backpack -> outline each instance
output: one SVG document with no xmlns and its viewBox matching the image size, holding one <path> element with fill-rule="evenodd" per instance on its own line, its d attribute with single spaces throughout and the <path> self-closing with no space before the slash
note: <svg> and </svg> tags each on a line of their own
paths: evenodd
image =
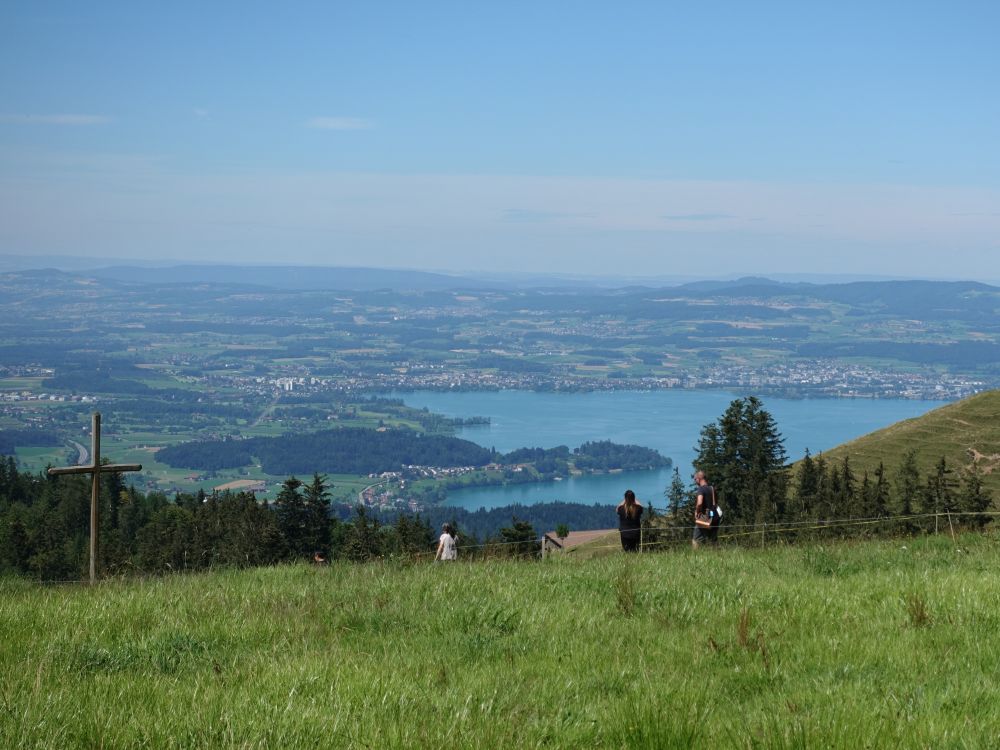
<svg viewBox="0 0 1000 750">
<path fill-rule="evenodd" d="M 695 515 L 695 522 L 698 527 L 705 528 L 709 528 L 714 526 L 718 526 L 721 521 L 722 511 L 716 500 L 715 488 L 712 484 L 712 501 L 714 507 Z"/>
</svg>

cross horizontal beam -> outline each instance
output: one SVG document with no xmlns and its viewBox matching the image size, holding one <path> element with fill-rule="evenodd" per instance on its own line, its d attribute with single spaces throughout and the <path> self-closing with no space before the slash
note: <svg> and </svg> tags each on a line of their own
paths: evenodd
<svg viewBox="0 0 1000 750">
<path fill-rule="evenodd" d="M 99 412 L 94 412 L 92 416 L 92 448 L 91 452 L 93 463 L 85 466 L 61 467 L 53 467 L 48 470 L 48 475 L 85 474 L 91 474 L 90 542 L 90 581 L 92 585 L 96 583 L 96 570 L 98 531 L 98 508 L 100 493 L 100 478 L 102 474 L 123 472 L 142 471 L 142 466 L 138 464 L 102 464 L 100 447 L 101 425 L 101 416 Z"/>
<path fill-rule="evenodd" d="M 104 464 L 95 467 L 94 465 L 85 466 L 63 467 L 54 467 L 48 469 L 48 474 L 53 476 L 58 475 L 92 473 L 98 471 L 102 473 L 127 472 L 142 471 L 142 464 Z"/>
</svg>

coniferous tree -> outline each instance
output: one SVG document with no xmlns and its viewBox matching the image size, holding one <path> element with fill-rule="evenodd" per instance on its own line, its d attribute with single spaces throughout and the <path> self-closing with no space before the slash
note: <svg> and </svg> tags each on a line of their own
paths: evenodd
<svg viewBox="0 0 1000 750">
<path fill-rule="evenodd" d="M 405 556 L 413 556 L 427 553 L 434 548 L 434 534 L 428 522 L 419 516 L 410 516 L 403 514 L 398 517 L 392 531 L 391 540 L 389 545 L 393 553 Z"/>
<path fill-rule="evenodd" d="M 857 492 L 856 497 L 858 507 L 852 515 L 856 518 L 862 518 L 866 516 L 865 512 L 869 506 L 869 499 L 872 494 L 872 484 L 870 480 L 868 471 L 866 468 L 863 472 L 861 484 Z"/>
<path fill-rule="evenodd" d="M 315 472 L 312 482 L 306 487 L 304 496 L 305 514 L 304 546 L 314 552 L 318 551 L 328 558 L 330 541 L 329 526 L 329 492 L 326 482 L 326 477 Z"/>
<path fill-rule="evenodd" d="M 344 538 L 341 554 L 345 559 L 355 562 L 365 562 L 383 556 L 383 542 L 378 521 L 368 516 L 365 506 L 358 505 L 355 517 L 347 529 Z"/>
<path fill-rule="evenodd" d="M 675 466 L 670 485 L 664 493 L 667 501 L 667 514 L 668 518 L 671 523 L 678 523 L 681 519 L 681 513 L 688 495 L 683 481 L 680 476 L 679 468 Z"/>
<path fill-rule="evenodd" d="M 806 448 L 797 476 L 796 499 L 797 510 L 801 514 L 806 512 L 814 506 L 819 484 L 819 478 L 816 463 L 813 459 L 808 448 Z"/>
<path fill-rule="evenodd" d="M 895 483 L 898 506 L 898 512 L 905 517 L 913 515 L 915 507 L 920 500 L 921 488 L 919 469 L 917 464 L 916 449 L 911 449 L 904 454 L 903 460 L 896 472 Z M 903 529 L 913 529 L 915 525 L 912 519 L 902 520 Z"/>
<path fill-rule="evenodd" d="M 845 513 L 844 504 L 843 475 L 840 468 L 833 463 L 829 469 L 827 488 L 828 492 L 827 499 L 827 506 L 825 510 L 825 518 L 832 520 L 843 517 Z"/>
<path fill-rule="evenodd" d="M 834 504 L 833 495 L 833 482 L 831 481 L 832 467 L 828 466 L 826 458 L 821 454 L 815 459 L 816 481 L 816 491 L 813 502 L 812 507 L 808 509 L 808 515 L 816 520 L 831 518 Z"/>
<path fill-rule="evenodd" d="M 26 527 L 16 508 L 10 508 L 5 515 L 5 523 L 0 526 L 0 570 L 6 569 L 18 573 L 26 573 L 28 560 L 32 552 Z"/>
<path fill-rule="evenodd" d="M 761 401 L 753 396 L 733 401 L 717 422 L 704 426 L 700 435 L 695 467 L 706 472 L 710 483 L 715 487 L 718 501 L 725 511 L 727 518 L 736 521 L 769 520 L 783 514 L 787 484 L 785 468 L 786 455 L 782 438 L 773 417 L 764 409 Z"/>
<path fill-rule="evenodd" d="M 859 515 L 857 487 L 856 484 L 856 477 L 850 466 L 849 456 L 845 455 L 840 468 L 840 498 L 839 502 L 840 510 L 840 517 L 849 518 Z"/>
<path fill-rule="evenodd" d="M 283 540 L 275 514 L 258 504 L 252 493 L 242 492 L 236 494 L 226 493 L 218 501 L 218 512 L 225 530 L 220 539 L 220 546 L 217 558 L 217 563 L 242 567 L 246 566 L 270 564 L 281 559 L 284 551 Z"/>
<path fill-rule="evenodd" d="M 498 540 L 500 544 L 497 551 L 503 556 L 530 557 L 540 553 L 539 535 L 530 523 L 513 517 L 511 526 L 500 529 Z"/>
<path fill-rule="evenodd" d="M 155 512 L 148 523 L 139 532 L 137 542 L 137 561 L 140 569 L 155 572 L 181 571 L 196 566 L 198 560 L 193 554 L 194 528 L 195 524 L 192 510 L 177 504 L 168 504 Z"/>
<path fill-rule="evenodd" d="M 337 558 L 346 559 L 345 547 L 348 536 L 352 529 L 352 524 L 341 521 L 337 516 L 330 519 L 329 529 L 330 551 L 330 558 Z"/>
<path fill-rule="evenodd" d="M 482 546 L 476 534 L 467 532 L 452 518 L 450 522 L 452 527 L 456 533 L 456 544 L 461 558 L 473 558 L 482 555 Z"/>
<path fill-rule="evenodd" d="M 958 502 L 959 510 L 965 515 L 962 522 L 979 528 L 993 519 L 984 513 L 990 508 L 992 501 L 990 493 L 984 489 L 981 468 L 974 462 L 962 472 L 962 484 Z"/>
<path fill-rule="evenodd" d="M 292 475 L 283 484 L 275 501 L 274 506 L 279 528 L 285 540 L 289 555 L 295 558 L 310 558 L 313 551 L 309 547 L 310 539 L 307 532 L 308 516 L 303 496 L 301 492 L 302 482 Z"/>
<path fill-rule="evenodd" d="M 888 481 L 886 477 L 886 472 L 883 463 L 880 461 L 874 473 L 875 480 L 870 486 L 869 493 L 866 497 L 867 513 L 877 518 L 883 518 L 888 515 L 891 500 Z"/>
<path fill-rule="evenodd" d="M 922 511 L 927 514 L 954 514 L 957 510 L 957 496 L 955 491 L 958 485 L 957 481 L 953 478 L 954 471 L 947 466 L 946 458 L 942 456 L 935 466 L 935 470 L 928 475 L 922 494 Z M 937 517 L 934 521 L 935 529 L 937 526 Z"/>
<path fill-rule="evenodd" d="M 564 543 L 570 532 L 570 529 L 568 525 L 564 523 L 561 523 L 556 526 L 555 531 L 556 536 L 560 539 L 561 543 Z"/>
</svg>

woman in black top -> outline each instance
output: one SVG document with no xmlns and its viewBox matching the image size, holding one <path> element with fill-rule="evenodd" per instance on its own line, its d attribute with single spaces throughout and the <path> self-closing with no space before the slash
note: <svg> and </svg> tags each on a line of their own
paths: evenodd
<svg viewBox="0 0 1000 750">
<path fill-rule="evenodd" d="M 627 552 L 637 551 L 640 540 L 641 530 L 641 524 L 640 519 L 644 508 L 638 503 L 632 490 L 627 490 L 624 494 L 624 501 L 618 505 L 616 510 L 619 518 L 619 527 L 622 546 L 623 550 Z"/>
</svg>

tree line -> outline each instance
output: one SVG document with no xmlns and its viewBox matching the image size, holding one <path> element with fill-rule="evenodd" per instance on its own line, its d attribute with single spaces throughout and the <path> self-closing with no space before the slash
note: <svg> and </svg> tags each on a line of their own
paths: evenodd
<svg viewBox="0 0 1000 750">
<path fill-rule="evenodd" d="M 171 500 L 160 492 L 143 493 L 126 485 L 117 473 L 102 476 L 99 516 L 98 568 L 103 576 L 205 570 L 220 566 L 247 567 L 314 558 L 365 561 L 379 558 L 433 556 L 438 535 L 426 516 L 400 515 L 388 523 L 359 506 L 348 520 L 330 514 L 328 480 L 318 473 L 307 482 L 289 476 L 274 503 L 260 502 L 250 493 L 179 493 Z M 74 475 L 55 476 L 19 472 L 12 457 L 0 457 L 0 573 L 15 573 L 47 581 L 78 580 L 85 576 L 88 562 L 90 484 L 87 478 Z M 504 556 L 533 554 L 538 549 L 537 534 L 529 522 L 512 517 L 511 524 L 483 538 L 455 523 L 464 556 Z"/>
<path fill-rule="evenodd" d="M 356 561 L 433 555 L 438 525 L 446 519 L 457 529 L 464 556 L 534 555 L 539 550 L 534 522 L 545 530 L 565 525 L 568 519 L 588 527 L 614 523 L 611 506 L 594 506 L 585 517 L 577 506 L 515 509 L 509 525 L 489 533 L 486 524 L 497 524 L 496 512 L 435 508 L 430 514 L 378 516 L 360 506 L 347 518 L 331 512 L 328 481 L 316 472 L 308 482 L 290 475 L 273 503 L 259 503 L 251 493 L 179 493 L 171 500 L 158 491 L 144 494 L 125 484 L 119 474 L 104 475 L 100 500 L 100 538 L 98 566 L 104 575 L 202 570 L 218 566 L 255 566 L 311 558 L 318 552 L 323 558 Z M 901 518 L 891 533 L 919 533 L 933 529 L 938 520 L 930 514 L 951 514 L 966 527 L 985 526 L 992 500 L 975 465 L 958 470 L 942 456 L 930 471 L 922 471 L 912 450 L 891 470 L 881 463 L 872 471 L 855 471 L 847 457 L 835 462 L 807 453 L 793 474 L 776 423 L 757 398 L 735 399 L 722 416 L 702 429 L 695 466 L 707 472 L 725 512 L 725 525 L 764 524 L 774 527 L 808 520 L 821 525 L 845 519 Z M 0 457 L 0 570 L 47 580 L 78 580 L 86 573 L 89 529 L 89 480 L 79 475 L 51 476 L 19 472 L 13 457 Z M 666 494 L 667 510 L 652 523 L 688 527 L 694 502 L 692 489 L 676 468 Z M 846 535 L 877 526 L 831 527 L 835 533 Z"/>
<path fill-rule="evenodd" d="M 705 426 L 700 434 L 694 466 L 704 471 L 715 488 L 727 524 L 786 524 L 804 521 L 829 522 L 834 520 L 942 514 L 952 514 L 965 525 L 982 526 L 989 518 L 981 514 L 992 506 L 992 497 L 984 486 L 982 473 L 975 465 L 959 468 L 949 464 L 943 455 L 930 472 L 921 471 L 914 448 L 907 452 L 899 465 L 888 469 L 881 461 L 875 469 L 856 471 L 847 455 L 838 461 L 829 461 L 821 454 L 814 457 L 807 450 L 795 472 L 788 463 L 783 440 L 775 422 L 758 398 L 750 397 L 734 400 L 718 420 Z M 683 522 L 690 518 L 694 501 L 693 491 L 676 470 L 666 493 L 668 518 Z M 915 531 L 935 525 L 935 518 L 901 520 L 903 530 Z"/>
</svg>

